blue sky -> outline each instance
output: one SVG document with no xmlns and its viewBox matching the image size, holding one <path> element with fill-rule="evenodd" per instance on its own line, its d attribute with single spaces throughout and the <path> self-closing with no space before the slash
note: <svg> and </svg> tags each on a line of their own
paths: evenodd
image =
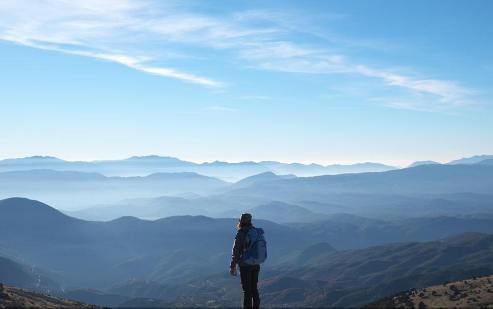
<svg viewBox="0 0 493 309">
<path fill-rule="evenodd" d="M 493 1 L 170 1 L 134 0 L 0 0 L 0 158 L 49 155 L 71 160 L 113 159 L 152 154 L 173 156 L 198 162 L 209 161 L 275 160 L 286 162 L 345 164 L 370 161 L 404 166 L 416 160 L 446 161 L 476 154 L 493 154 L 493 87 Z"/>
</svg>

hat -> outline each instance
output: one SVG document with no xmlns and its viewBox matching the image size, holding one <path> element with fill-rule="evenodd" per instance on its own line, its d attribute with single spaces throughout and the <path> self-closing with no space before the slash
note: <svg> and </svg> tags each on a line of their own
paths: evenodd
<svg viewBox="0 0 493 309">
<path fill-rule="evenodd" d="M 243 224 L 248 225 L 252 223 L 252 215 L 248 213 L 243 213 L 242 215 L 241 213 L 240 222 Z"/>
</svg>

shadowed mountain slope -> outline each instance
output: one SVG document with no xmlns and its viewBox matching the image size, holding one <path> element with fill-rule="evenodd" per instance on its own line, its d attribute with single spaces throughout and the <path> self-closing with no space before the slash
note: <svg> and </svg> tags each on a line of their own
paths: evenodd
<svg viewBox="0 0 493 309">
<path fill-rule="evenodd" d="M 260 183 L 284 179 L 289 179 L 296 178 L 296 176 L 294 175 L 276 175 L 275 173 L 271 172 L 267 172 L 248 177 L 241 180 L 233 184 L 226 188 L 219 190 L 222 191 L 231 190 L 248 187 L 254 184 L 262 184 Z"/>
<path fill-rule="evenodd" d="M 493 165 L 493 159 L 486 159 L 488 160 L 484 160 L 477 163 L 475 164 L 484 165 Z"/>
<path fill-rule="evenodd" d="M 442 194 L 462 192 L 467 192 L 481 194 L 490 194 L 493 190 L 493 166 L 477 165 L 423 165 L 416 167 L 378 173 L 371 173 L 332 175 L 304 178 L 297 178 L 264 183 L 260 185 L 253 185 L 247 188 L 233 190 L 227 193 L 233 195 L 249 195 L 274 199 L 282 201 L 291 200 L 310 200 L 314 201 L 323 200 L 330 194 L 350 193 L 357 194 L 415 195 L 432 194 Z"/>
<path fill-rule="evenodd" d="M 60 289 L 60 285 L 54 281 L 39 273 L 37 269 L 33 266 L 29 267 L 28 266 L 19 264 L 9 259 L 0 256 L 0 282 L 7 285 L 28 289 L 44 292 L 57 290 Z"/>
<path fill-rule="evenodd" d="M 403 290 L 428 286 L 493 273 L 493 235 L 474 233 L 456 235 L 439 241 L 422 243 L 412 242 L 391 244 L 364 249 L 335 252 L 328 250 L 322 250 L 307 259 L 303 266 L 266 268 L 262 270 L 259 288 L 264 306 L 280 307 L 350 307 L 361 306 L 367 303 Z M 151 284 L 144 282 L 123 282 L 107 291 L 116 294 L 138 296 L 139 291 L 145 291 L 145 298 L 170 297 L 169 302 L 173 303 L 175 295 L 209 295 L 209 298 L 235 303 L 239 292 L 238 282 L 226 272 L 221 273 L 191 280 L 186 283 L 172 287 L 168 285 Z M 313 251 L 314 246 L 306 251 Z"/>
<path fill-rule="evenodd" d="M 16 287 L 4 286 L 4 290 L 0 297 L 0 308 L 38 308 L 42 309 L 57 308 L 101 308 L 96 306 L 86 304 L 76 301 L 69 300 L 47 295 Z"/>
<path fill-rule="evenodd" d="M 117 295 L 105 293 L 101 291 L 88 289 L 78 289 L 72 290 L 59 291 L 53 295 L 65 299 L 81 302 L 88 304 L 96 304 L 103 307 L 116 307 L 132 298 L 127 296 Z"/>
<path fill-rule="evenodd" d="M 279 223 L 296 222 L 308 222 L 324 220 L 328 220 L 330 216 L 326 214 L 322 214 L 313 212 L 305 208 L 300 206 L 292 205 L 280 202 L 272 202 L 267 204 L 258 206 L 247 210 L 242 212 L 251 213 L 254 218 L 258 218 L 267 220 Z M 234 217 L 239 217 L 242 211 L 238 211 Z"/>
<path fill-rule="evenodd" d="M 476 156 L 465 158 L 460 159 L 449 162 L 448 164 L 452 165 L 461 164 L 475 164 L 481 161 L 489 159 L 493 159 L 493 155 L 478 155 Z"/>
<path fill-rule="evenodd" d="M 230 259 L 231 248 L 236 231 L 237 219 L 217 219 L 201 216 L 170 217 L 153 221 L 142 220 L 132 217 L 124 217 L 108 222 L 92 222 L 71 218 L 40 202 L 24 199 L 14 198 L 0 201 L 0 241 L 34 264 L 58 274 L 54 279 L 62 281 L 67 284 L 93 288 L 100 288 L 130 277 L 150 277 L 162 282 L 182 277 L 183 280 L 197 274 L 213 273 L 223 269 Z M 254 223 L 266 230 L 266 235 L 272 243 L 269 249 L 269 263 L 273 263 L 282 256 L 320 241 L 303 232 L 265 220 L 255 220 Z"/>
<path fill-rule="evenodd" d="M 430 241 L 445 238 L 460 233 L 468 232 L 493 233 L 493 220 L 488 218 L 484 215 L 480 217 L 448 217 L 444 216 L 425 218 L 418 218 L 388 221 L 378 220 L 344 214 L 337 214 L 327 221 L 323 221 L 304 223 L 291 223 L 286 225 L 309 233 L 315 237 L 322 237 L 324 240 L 340 250 L 345 249 L 355 249 L 396 242 L 411 241 Z"/>
<path fill-rule="evenodd" d="M 200 197 L 192 199 L 187 199 L 179 197 L 173 197 L 163 196 L 161 197 L 125 200 L 117 203 L 106 205 L 99 205 L 81 210 L 72 212 L 68 211 L 67 214 L 78 218 L 92 220 L 93 218 L 102 221 L 109 221 L 124 216 L 134 216 L 143 219 L 150 219 L 152 220 L 172 216 L 195 215 L 204 215 L 212 217 L 226 217 L 222 215 L 225 211 L 237 209 L 240 210 L 250 208 L 246 205 L 240 204 L 241 198 L 236 201 L 225 201 L 215 196 L 207 197 Z"/>
</svg>

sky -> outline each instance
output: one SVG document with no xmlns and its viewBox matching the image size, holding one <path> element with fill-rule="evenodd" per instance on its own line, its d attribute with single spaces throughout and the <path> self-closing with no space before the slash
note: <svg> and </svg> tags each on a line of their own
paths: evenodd
<svg viewBox="0 0 493 309">
<path fill-rule="evenodd" d="M 404 166 L 418 160 L 446 162 L 463 157 L 493 153 L 493 1 L 352 1 L 195 1 L 109 0 L 0 0 L 0 159 L 41 155 L 48 155 L 70 160 L 118 159 L 138 155 L 172 156 L 196 162 L 221 160 L 230 162 L 271 160 L 323 164 L 373 162 Z"/>
</svg>

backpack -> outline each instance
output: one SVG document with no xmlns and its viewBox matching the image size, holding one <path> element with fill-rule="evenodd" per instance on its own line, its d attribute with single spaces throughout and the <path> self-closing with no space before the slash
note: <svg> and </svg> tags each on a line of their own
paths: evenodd
<svg viewBox="0 0 493 309">
<path fill-rule="evenodd" d="M 267 258 L 267 246 L 266 241 L 264 236 L 264 232 L 262 228 L 250 228 L 246 234 L 245 243 L 245 250 L 239 260 L 249 265 L 259 265 L 264 262 Z"/>
</svg>

